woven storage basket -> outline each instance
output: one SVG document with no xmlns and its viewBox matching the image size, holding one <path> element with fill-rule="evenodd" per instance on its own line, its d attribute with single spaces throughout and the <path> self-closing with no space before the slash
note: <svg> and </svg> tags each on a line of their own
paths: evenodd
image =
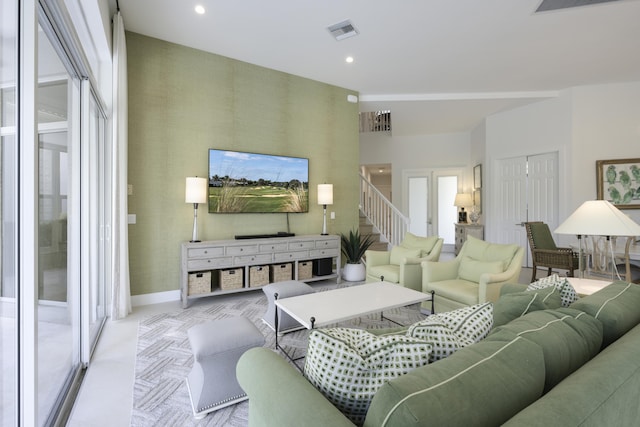
<svg viewBox="0 0 640 427">
<path fill-rule="evenodd" d="M 239 289 L 243 287 L 243 268 L 232 269 L 220 270 L 220 286 L 222 290 Z"/>
<path fill-rule="evenodd" d="M 192 273 L 188 275 L 188 295 L 194 295 L 207 293 L 211 293 L 211 271 L 204 272 Z"/>
<path fill-rule="evenodd" d="M 269 283 L 269 266 L 253 266 L 249 268 L 249 287 L 259 287 L 265 285 Z"/>
<path fill-rule="evenodd" d="M 276 264 L 270 265 L 270 276 L 271 282 L 275 282 L 288 281 L 292 279 L 292 263 L 285 263 L 283 264 Z"/>
<path fill-rule="evenodd" d="M 303 261 L 298 263 L 298 280 L 307 280 L 312 278 L 312 265 L 313 265 L 312 261 Z"/>
</svg>

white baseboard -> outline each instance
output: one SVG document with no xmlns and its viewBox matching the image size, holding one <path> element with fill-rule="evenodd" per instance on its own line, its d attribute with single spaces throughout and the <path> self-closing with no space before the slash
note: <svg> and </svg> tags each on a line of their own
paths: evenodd
<svg viewBox="0 0 640 427">
<path fill-rule="evenodd" d="M 180 290 L 169 291 L 152 293 L 131 296 L 131 302 L 133 307 L 167 302 L 178 301 L 180 300 Z"/>
</svg>

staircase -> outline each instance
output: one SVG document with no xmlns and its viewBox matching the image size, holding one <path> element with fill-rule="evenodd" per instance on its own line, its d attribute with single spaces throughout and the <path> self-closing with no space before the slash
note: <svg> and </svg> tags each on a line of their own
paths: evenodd
<svg viewBox="0 0 640 427">
<path fill-rule="evenodd" d="M 372 235 L 374 242 L 369 249 L 373 250 L 382 251 L 386 251 L 390 249 L 388 243 L 382 240 L 380 233 L 376 232 L 373 226 L 362 212 L 360 212 L 359 229 L 360 235 L 363 236 Z"/>
<path fill-rule="evenodd" d="M 384 250 L 390 247 L 400 244 L 406 232 L 409 228 L 409 218 L 404 215 L 364 176 L 360 174 L 360 231 L 361 235 L 372 234 L 378 234 L 378 240 L 385 246 Z"/>
</svg>

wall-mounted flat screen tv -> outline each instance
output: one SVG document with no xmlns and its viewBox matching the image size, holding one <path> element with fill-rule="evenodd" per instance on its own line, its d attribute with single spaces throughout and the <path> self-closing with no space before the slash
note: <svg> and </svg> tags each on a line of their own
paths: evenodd
<svg viewBox="0 0 640 427">
<path fill-rule="evenodd" d="M 309 162 L 307 158 L 292 157 L 214 149 L 209 149 L 209 186 L 208 209 L 209 213 L 295 213 L 308 212 L 308 186 Z"/>
</svg>

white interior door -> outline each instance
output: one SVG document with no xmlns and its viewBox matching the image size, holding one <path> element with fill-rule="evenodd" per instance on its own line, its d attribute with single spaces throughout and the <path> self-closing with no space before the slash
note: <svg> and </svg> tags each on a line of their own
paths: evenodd
<svg viewBox="0 0 640 427">
<path fill-rule="evenodd" d="M 527 221 L 527 158 L 524 156 L 515 158 L 503 159 L 498 162 L 499 184 L 498 203 L 499 209 L 497 210 L 498 240 L 499 243 L 516 243 L 522 246 L 527 247 L 527 241 L 523 223 Z"/>
<path fill-rule="evenodd" d="M 548 224 L 552 232 L 558 225 L 558 206 L 559 202 L 558 189 L 558 153 L 548 153 L 528 157 L 528 200 L 527 217 L 528 221 L 542 221 Z"/>
<path fill-rule="evenodd" d="M 428 181 L 428 177 L 424 176 L 422 177 L 410 177 L 408 182 L 409 188 L 409 217 L 411 221 L 409 227 L 409 231 L 414 234 L 420 236 L 428 236 Z"/>
<path fill-rule="evenodd" d="M 552 231 L 558 224 L 558 154 L 556 152 L 499 160 L 498 165 L 499 176 L 498 213 L 498 242 L 503 243 L 516 243 L 526 248 L 525 266 L 531 266 L 528 244 L 524 223 L 528 221 L 543 221 L 549 224 Z"/>
</svg>

